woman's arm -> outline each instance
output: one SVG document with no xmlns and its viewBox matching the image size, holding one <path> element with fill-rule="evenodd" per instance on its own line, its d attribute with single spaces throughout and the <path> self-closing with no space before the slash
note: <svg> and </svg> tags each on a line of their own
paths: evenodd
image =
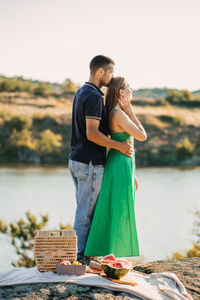
<svg viewBox="0 0 200 300">
<path fill-rule="evenodd" d="M 121 108 L 134 123 L 138 128 L 139 129 L 140 129 L 143 134 L 146 135 L 146 139 L 145 140 L 147 139 L 147 135 L 145 130 L 144 128 L 137 117 L 134 112 L 131 104 L 130 101 L 125 98 L 120 98 L 119 100 L 119 104 Z"/>
<path fill-rule="evenodd" d="M 139 121 L 138 125 L 136 125 L 136 123 L 121 109 L 118 110 L 117 109 L 113 115 L 113 120 L 114 122 L 121 130 L 126 132 L 132 136 L 136 139 L 140 141 L 144 141 L 147 139 L 147 135 L 144 128 L 143 127 Z M 133 117 L 135 121 L 135 116 L 133 116 Z"/>
</svg>

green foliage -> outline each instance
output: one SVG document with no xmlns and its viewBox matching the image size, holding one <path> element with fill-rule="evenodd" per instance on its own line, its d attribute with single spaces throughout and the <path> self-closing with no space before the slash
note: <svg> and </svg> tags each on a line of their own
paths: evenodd
<svg viewBox="0 0 200 300">
<path fill-rule="evenodd" d="M 29 117 L 25 115 L 15 115 L 17 116 L 13 116 L 8 122 L 8 125 L 10 130 L 17 129 L 15 130 L 20 131 L 26 129 L 30 129 L 32 126 L 32 119 Z"/>
<path fill-rule="evenodd" d="M 174 118 L 174 124 L 178 126 L 182 126 L 185 125 L 185 119 L 183 117 L 177 116 L 175 117 Z"/>
<path fill-rule="evenodd" d="M 66 123 L 57 118 L 39 113 L 35 113 L 31 119 L 29 116 L 10 114 L 8 110 L 0 111 L 0 162 L 19 162 L 37 164 L 42 163 L 49 164 L 66 162 L 66 157 L 70 150 L 70 126 Z"/>
<path fill-rule="evenodd" d="M 36 147 L 38 151 L 42 154 L 48 154 L 52 152 L 57 152 L 62 145 L 61 140 L 62 142 L 62 136 L 59 134 L 55 134 L 49 129 L 45 130 L 41 133 L 40 139 L 37 140 L 37 145 Z"/>
<path fill-rule="evenodd" d="M 26 218 L 21 218 L 17 221 L 11 222 L 8 224 L 1 220 L 0 221 L 0 232 L 10 237 L 11 238 L 11 242 L 15 250 L 15 251 L 19 258 L 16 262 L 12 262 L 12 265 L 16 267 L 32 267 L 35 265 L 33 257 L 34 239 L 36 230 L 40 230 L 44 229 L 47 225 L 49 220 L 49 215 L 40 215 L 40 220 L 38 221 L 36 217 L 29 211 L 25 212 Z M 58 229 L 72 229 L 72 226 L 69 224 L 63 225 L 65 224 L 60 224 Z"/>
<path fill-rule="evenodd" d="M 172 258 L 177 259 L 182 259 L 192 257 L 200 257 L 200 210 L 196 210 L 194 213 L 195 217 L 196 217 L 195 221 L 193 225 L 193 231 L 195 235 L 197 240 L 193 243 L 193 247 L 185 252 L 186 253 L 182 252 L 183 253 L 177 252 L 173 253 Z"/>
<path fill-rule="evenodd" d="M 40 81 L 37 85 L 34 90 L 34 93 L 37 95 L 41 95 L 45 94 L 48 90 L 48 89 L 47 85 L 43 82 Z"/>
<path fill-rule="evenodd" d="M 166 88 L 151 88 L 153 89 L 146 88 L 143 88 L 136 90 L 133 92 L 133 96 L 136 97 L 141 97 L 152 98 L 158 100 L 162 100 L 166 95 L 168 91 L 168 89 Z"/>
<path fill-rule="evenodd" d="M 181 259 L 193 257 L 200 257 L 200 243 L 193 243 L 193 247 L 189 250 L 185 252 L 187 253 L 182 252 L 184 253 L 177 252 L 173 253 L 172 258 L 175 259 Z"/>
<path fill-rule="evenodd" d="M 33 93 L 34 91 L 34 84 L 30 81 L 26 80 L 28 81 L 24 81 L 21 87 L 22 91 L 27 91 L 25 92 Z"/>
<path fill-rule="evenodd" d="M 0 109 L 0 118 L 4 119 L 2 120 L 6 120 L 10 119 L 11 115 L 11 112 L 10 111 L 6 109 L 2 109 L 1 111 Z"/>
<path fill-rule="evenodd" d="M 14 77 L 10 78 L 2 76 L 0 76 L 0 92 L 9 92 L 24 91 L 30 93 L 34 93 L 37 95 L 44 95 L 48 92 L 53 92 L 55 88 L 56 91 L 61 91 L 61 85 L 60 85 L 56 83 L 52 84 L 48 82 L 39 81 L 35 80 L 26 80 L 22 77 Z"/>
<path fill-rule="evenodd" d="M 72 229 L 72 225 L 70 224 L 63 224 L 61 222 L 59 226 L 61 230 Z"/>
<path fill-rule="evenodd" d="M 75 94 L 78 88 L 77 87 L 73 81 L 69 78 L 68 78 L 63 82 L 62 86 L 62 89 L 63 93 L 70 93 Z"/>
<path fill-rule="evenodd" d="M 36 112 L 35 114 L 34 112 L 33 119 L 38 120 L 42 120 L 44 117 L 44 115 L 39 112 Z"/>
<path fill-rule="evenodd" d="M 48 221 L 48 215 L 41 215 L 40 217 L 41 221 L 37 221 L 36 217 L 28 211 L 26 214 L 26 218 L 21 218 L 17 221 L 9 223 L 10 224 L 5 223 L 0 219 L 0 232 L 7 235 L 11 238 L 11 242 L 19 258 L 17 262 L 12 262 L 12 265 L 16 267 L 34 267 L 34 261 L 32 257 L 33 250 L 34 244 L 34 238 L 36 230 L 41 230 L 47 225 Z"/>
<path fill-rule="evenodd" d="M 190 92 L 186 90 L 180 90 L 182 91 L 176 90 L 169 90 L 164 100 L 173 105 L 178 105 L 189 106 L 200 106 L 200 99 L 199 95 L 194 95 Z"/>
<path fill-rule="evenodd" d="M 26 129 L 20 130 L 22 131 L 17 131 L 15 128 L 9 138 L 9 143 L 11 147 L 14 151 L 21 148 L 21 147 L 25 147 L 33 150 L 35 148 L 35 144 L 36 145 L 32 136 L 32 132 Z"/>
<path fill-rule="evenodd" d="M 2 80 L 0 82 L 0 91 L 10 91 L 8 92 L 16 91 L 20 90 L 20 84 L 17 80 L 13 78 L 14 79 L 10 79 Z"/>
<path fill-rule="evenodd" d="M 193 99 L 193 95 L 189 91 L 183 90 L 185 91 L 169 90 L 165 98 L 169 103 L 174 104 L 179 104 L 183 102 L 190 101 Z"/>
<path fill-rule="evenodd" d="M 195 144 L 191 143 L 189 139 L 187 138 L 189 137 L 186 137 L 184 138 L 176 144 L 177 153 L 177 157 L 179 161 L 183 160 L 192 156 L 195 146 Z"/>
</svg>

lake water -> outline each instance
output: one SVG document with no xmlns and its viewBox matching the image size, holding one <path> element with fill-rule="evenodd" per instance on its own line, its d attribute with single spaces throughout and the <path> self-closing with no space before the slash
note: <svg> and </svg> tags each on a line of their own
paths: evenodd
<svg viewBox="0 0 200 300">
<path fill-rule="evenodd" d="M 141 255 L 145 257 L 147 261 L 163 259 L 178 250 L 190 248 L 195 237 L 192 234 L 192 229 L 195 218 L 192 212 L 196 209 L 200 209 L 200 168 L 187 169 L 173 168 L 140 168 L 136 170 L 139 183 L 139 189 L 136 193 L 136 202 L 135 207 L 137 228 Z M 61 167 L 28 167 L 20 166 L 14 167 L 2 166 L 0 169 L 0 218 L 8 222 L 16 220 L 24 216 L 26 211 L 29 210 L 37 216 L 48 213 L 50 218 L 49 224 L 49 228 L 53 229 L 58 228 L 59 223 L 69 223 L 73 224 L 75 209 L 75 195 L 73 183 L 67 168 Z M 11 261 L 16 260 L 16 256 L 8 238 L 5 238 L 1 233 L 0 238 L 0 271 L 11 268 Z"/>
</svg>

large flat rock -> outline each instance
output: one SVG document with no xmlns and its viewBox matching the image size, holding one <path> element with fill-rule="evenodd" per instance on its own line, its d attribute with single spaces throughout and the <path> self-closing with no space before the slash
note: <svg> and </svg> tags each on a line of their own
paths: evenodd
<svg viewBox="0 0 200 300">
<path fill-rule="evenodd" d="M 74 284 L 54 283 L 44 284 L 34 284 L 5 287 L 0 288 L 0 299 L 25 299 L 29 300 L 40 299 L 68 299 L 72 300 L 83 299 L 88 299 L 92 300 L 99 299 L 115 299 L 117 300 L 140 299 L 127 293 L 121 292 L 117 292 L 104 289 L 87 286 L 79 286 Z M 175 273 L 179 278 L 185 286 L 189 294 L 192 295 L 194 300 L 200 300 L 200 258 L 187 258 L 189 259 L 175 260 L 171 259 L 152 262 L 147 263 L 133 267 L 135 271 L 144 273 L 149 274 L 153 272 L 160 272 L 169 271 Z"/>
</svg>

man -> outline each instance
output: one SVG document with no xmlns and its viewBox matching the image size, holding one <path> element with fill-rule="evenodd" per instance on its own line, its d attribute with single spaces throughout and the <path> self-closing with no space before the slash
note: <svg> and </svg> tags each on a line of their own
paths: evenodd
<svg viewBox="0 0 200 300">
<path fill-rule="evenodd" d="M 80 260 L 84 257 L 84 252 L 95 208 L 103 177 L 104 167 L 106 159 L 106 147 L 116 149 L 128 156 L 131 156 L 133 149 L 128 142 L 118 142 L 107 137 L 108 127 L 107 113 L 103 100 L 103 94 L 100 88 L 108 86 L 113 77 L 115 62 L 110 58 L 102 55 L 98 55 L 93 58 L 90 63 L 90 77 L 88 82 L 78 90 L 75 96 L 73 104 L 72 122 L 71 151 L 69 157 L 69 167 L 76 189 L 76 199 L 77 205 L 74 226 L 78 239 L 78 254 L 77 259 Z"/>
</svg>

